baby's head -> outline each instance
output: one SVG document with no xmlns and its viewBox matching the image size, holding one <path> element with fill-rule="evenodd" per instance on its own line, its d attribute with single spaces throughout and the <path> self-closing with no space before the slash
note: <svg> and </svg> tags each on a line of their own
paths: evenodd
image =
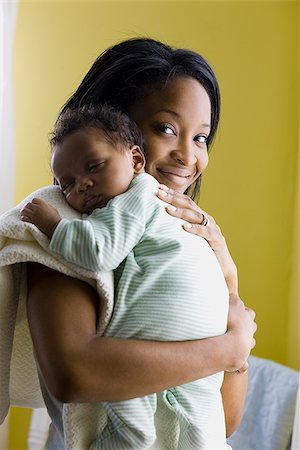
<svg viewBox="0 0 300 450">
<path fill-rule="evenodd" d="M 55 177 L 65 196 L 68 203 L 79 212 L 90 214 L 94 209 L 104 207 L 110 199 L 126 191 L 134 177 L 144 171 L 145 161 L 143 150 L 143 142 L 141 134 L 136 124 L 125 114 L 110 106 L 92 107 L 85 106 L 80 108 L 66 110 L 59 118 L 50 141 L 52 148 L 51 166 Z"/>
</svg>

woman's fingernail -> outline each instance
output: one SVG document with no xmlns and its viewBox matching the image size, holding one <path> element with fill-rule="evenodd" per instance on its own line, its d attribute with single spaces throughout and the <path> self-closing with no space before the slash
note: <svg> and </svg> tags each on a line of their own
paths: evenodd
<svg viewBox="0 0 300 450">
<path fill-rule="evenodd" d="M 168 195 L 167 192 L 166 192 L 163 190 L 159 189 L 159 194 L 163 196 L 167 196 Z"/>
<path fill-rule="evenodd" d="M 176 207 L 172 205 L 168 205 L 167 208 L 167 209 L 171 211 L 175 211 L 178 209 Z"/>
<path fill-rule="evenodd" d="M 159 187 L 161 190 L 168 191 L 169 189 L 166 185 L 162 184 L 161 183 Z"/>
<path fill-rule="evenodd" d="M 183 225 L 184 229 L 191 229 L 192 228 L 192 224 L 188 223 L 186 223 Z"/>
</svg>

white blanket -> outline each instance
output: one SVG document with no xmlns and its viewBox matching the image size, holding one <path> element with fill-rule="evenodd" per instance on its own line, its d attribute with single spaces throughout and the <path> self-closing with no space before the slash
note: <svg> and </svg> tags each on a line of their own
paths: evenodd
<svg viewBox="0 0 300 450">
<path fill-rule="evenodd" d="M 48 238 L 33 225 L 20 221 L 20 211 L 24 205 L 34 197 L 43 198 L 57 208 L 61 216 L 70 219 L 77 218 L 81 215 L 68 206 L 58 186 L 50 186 L 38 190 L 30 195 L 15 208 L 0 216 L 0 424 L 4 421 L 10 405 L 14 405 L 30 407 L 43 407 L 44 405 L 39 385 L 37 371 L 26 315 L 25 301 L 27 293 L 26 272 L 26 262 L 31 261 L 39 263 L 65 274 L 85 281 L 95 287 L 102 301 L 101 316 L 99 320 L 98 333 L 102 334 L 111 316 L 113 305 L 113 279 L 112 272 L 94 272 L 79 268 L 50 251 Z M 85 448 L 85 443 L 97 433 L 97 405 L 70 404 L 64 406 L 64 423 L 66 435 L 66 449 Z"/>
</svg>

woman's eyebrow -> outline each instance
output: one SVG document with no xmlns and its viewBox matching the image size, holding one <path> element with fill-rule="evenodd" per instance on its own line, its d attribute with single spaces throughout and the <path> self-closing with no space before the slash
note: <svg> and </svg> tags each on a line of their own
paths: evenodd
<svg viewBox="0 0 300 450">
<path fill-rule="evenodd" d="M 165 108 L 164 108 L 157 111 L 156 111 L 154 115 L 158 114 L 162 112 L 165 112 L 170 114 L 180 119 L 181 115 L 175 111 Z M 202 127 L 211 129 L 211 125 L 206 123 L 202 123 L 201 126 Z"/>
<path fill-rule="evenodd" d="M 155 112 L 157 113 L 154 114 L 158 114 L 162 112 L 165 112 L 177 117 L 180 117 L 180 114 L 175 111 L 165 108 L 164 108 L 162 109 L 161 109 Z"/>
</svg>

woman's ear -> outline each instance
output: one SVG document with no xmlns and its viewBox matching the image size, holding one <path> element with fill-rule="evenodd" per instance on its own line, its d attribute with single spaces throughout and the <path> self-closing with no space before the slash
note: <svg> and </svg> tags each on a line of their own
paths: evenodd
<svg viewBox="0 0 300 450">
<path fill-rule="evenodd" d="M 130 149 L 132 157 L 132 164 L 134 169 L 134 173 L 137 174 L 144 172 L 145 164 L 145 157 L 140 147 L 136 145 L 135 145 L 130 148 Z"/>
</svg>

